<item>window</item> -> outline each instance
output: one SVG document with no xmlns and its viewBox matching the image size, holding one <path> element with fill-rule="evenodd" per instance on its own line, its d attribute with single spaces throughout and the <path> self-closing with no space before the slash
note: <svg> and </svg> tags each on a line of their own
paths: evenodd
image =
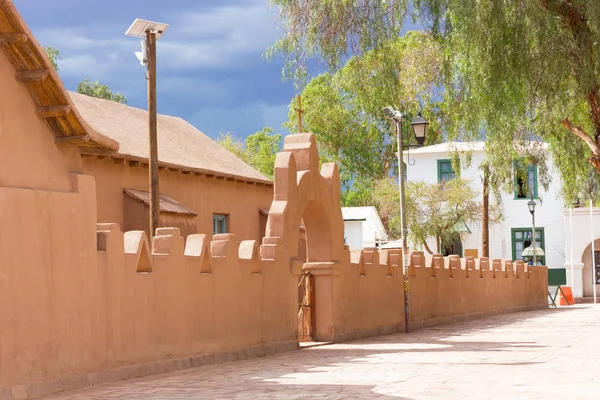
<svg viewBox="0 0 600 400">
<path fill-rule="evenodd" d="M 522 251 L 531 245 L 532 237 L 532 228 L 512 228 L 512 251 L 513 261 L 518 260 L 522 260 Z M 538 247 L 545 251 L 544 236 L 544 228 L 536 228 L 536 242 Z M 545 266 L 545 257 L 536 256 L 538 262 Z"/>
<path fill-rule="evenodd" d="M 213 214 L 213 234 L 229 233 L 228 232 L 227 228 L 228 222 L 228 217 L 227 215 L 219 214 Z"/>
<path fill-rule="evenodd" d="M 441 160 L 438 160 L 438 183 L 442 183 L 456 178 L 456 174 L 452 166 L 451 160 L 445 159 Z"/>
<path fill-rule="evenodd" d="M 515 178 L 515 199 L 523 199 L 536 198 L 538 197 L 537 174 L 537 166 L 533 165 L 529 165 L 526 167 L 519 162 L 515 162 L 514 174 Z"/>
</svg>

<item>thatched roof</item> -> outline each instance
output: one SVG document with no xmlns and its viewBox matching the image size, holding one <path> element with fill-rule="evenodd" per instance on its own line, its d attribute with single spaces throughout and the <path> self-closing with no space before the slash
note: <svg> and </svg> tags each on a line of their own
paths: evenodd
<svg viewBox="0 0 600 400">
<path fill-rule="evenodd" d="M 57 143 L 73 143 L 83 147 L 113 150 L 118 150 L 118 142 L 101 135 L 89 127 L 82 119 L 70 100 L 62 83 L 45 52 L 37 42 L 19 14 L 11 0 L 0 0 L 0 49 L 5 55 L 16 71 L 16 79 L 26 85 L 32 100 L 36 106 L 38 117 L 44 120 L 51 132 L 55 135 Z M 11 95 L 2 92 L 3 96 Z"/>
<path fill-rule="evenodd" d="M 161 213 L 169 213 L 188 216 L 192 217 L 196 217 L 198 215 L 195 212 L 187 208 L 172 198 L 161 193 L 160 198 L 160 202 L 159 204 Z M 150 207 L 150 196 L 149 192 L 145 191 L 130 189 L 124 189 L 124 193 L 133 199 Z"/>
<path fill-rule="evenodd" d="M 254 183 L 272 185 L 272 181 L 241 160 L 183 119 L 164 115 L 158 115 L 158 146 L 159 166 L 200 174 Z M 71 99 L 85 120 L 97 131 L 119 143 L 119 151 L 114 153 L 81 150 L 85 154 L 107 156 L 148 163 L 148 111 L 111 101 L 69 92 Z"/>
</svg>

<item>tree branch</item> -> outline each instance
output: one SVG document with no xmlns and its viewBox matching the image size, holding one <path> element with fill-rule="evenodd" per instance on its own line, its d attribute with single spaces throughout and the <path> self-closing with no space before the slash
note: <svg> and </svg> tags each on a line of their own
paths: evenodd
<svg viewBox="0 0 600 400">
<path fill-rule="evenodd" d="M 582 128 L 575 125 L 567 118 L 565 118 L 560 122 L 564 126 L 570 131 L 581 139 L 588 145 L 592 152 L 596 156 L 600 156 L 600 148 L 594 139 L 583 130 Z"/>
</svg>

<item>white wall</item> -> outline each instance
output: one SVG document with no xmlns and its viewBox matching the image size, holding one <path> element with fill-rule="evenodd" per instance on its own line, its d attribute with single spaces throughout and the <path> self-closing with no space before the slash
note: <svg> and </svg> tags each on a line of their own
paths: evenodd
<svg viewBox="0 0 600 400">
<path fill-rule="evenodd" d="M 350 247 L 351 250 L 359 250 L 365 247 L 375 247 L 377 242 L 386 241 L 388 238 L 380 218 L 375 207 L 369 206 L 363 207 L 343 207 L 342 212 L 344 220 L 344 226 L 345 230 L 344 234 L 346 242 Z"/>
<path fill-rule="evenodd" d="M 346 244 L 350 246 L 350 250 L 359 250 L 364 248 L 363 241 L 363 221 L 344 221 L 344 235 Z"/>
<path fill-rule="evenodd" d="M 540 199 L 536 208 L 536 227 L 544 227 L 546 263 L 549 267 L 563 267 L 565 260 L 564 256 L 565 238 L 563 216 L 563 201 L 560 196 L 561 183 L 549 160 L 550 175 L 554 177 L 547 192 L 538 184 L 538 195 Z M 514 199 L 514 193 L 502 195 L 502 208 L 505 219 L 501 223 L 490 226 L 490 258 L 512 258 L 511 228 L 530 228 L 532 223 L 531 217 L 527 205 L 528 199 Z M 417 153 L 411 152 L 410 156 L 412 165 L 408 164 L 408 181 L 423 181 L 430 184 L 438 182 L 438 174 L 437 159 L 451 159 L 451 154 L 446 152 L 428 153 Z M 485 156 L 483 151 L 473 151 L 472 160 L 468 168 L 461 159 L 461 177 L 470 181 L 470 185 L 478 195 L 477 201 L 481 202 L 482 184 L 480 176 L 479 164 L 483 161 Z M 461 235 L 463 239 L 463 249 L 478 249 L 481 256 L 481 223 L 468 223 L 471 233 Z M 435 241 L 431 240 L 427 244 L 435 252 Z M 490 196 L 490 203 L 495 200 Z M 421 148 L 420 151 L 426 151 L 426 148 Z M 409 161 L 405 154 L 405 162 Z"/>
</svg>

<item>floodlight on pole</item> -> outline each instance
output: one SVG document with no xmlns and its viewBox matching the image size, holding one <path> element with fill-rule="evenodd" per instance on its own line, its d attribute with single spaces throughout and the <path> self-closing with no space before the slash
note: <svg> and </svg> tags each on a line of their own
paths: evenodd
<svg viewBox="0 0 600 400">
<path fill-rule="evenodd" d="M 154 236 L 160 224 L 160 198 L 158 168 L 157 110 L 156 87 L 156 42 L 164 33 L 169 28 L 167 24 L 149 21 L 140 19 L 136 19 L 126 32 L 127 36 L 142 38 L 142 53 L 135 53 L 141 64 L 147 67 L 148 95 L 149 135 L 149 188 L 150 218 L 149 229 L 150 237 Z"/>
</svg>

